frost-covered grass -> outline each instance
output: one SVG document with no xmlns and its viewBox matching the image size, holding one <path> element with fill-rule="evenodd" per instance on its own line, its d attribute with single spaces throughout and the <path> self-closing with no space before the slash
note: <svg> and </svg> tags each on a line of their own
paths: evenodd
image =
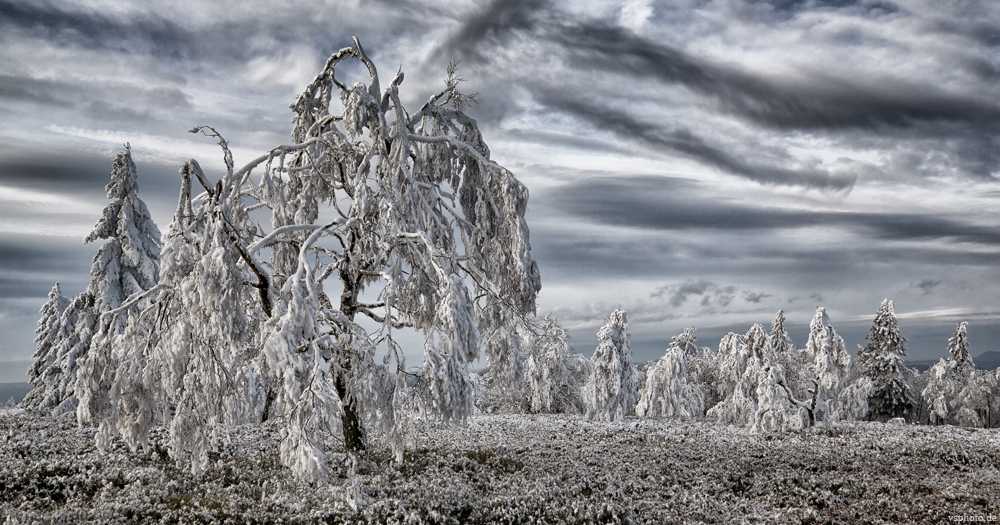
<svg viewBox="0 0 1000 525">
<path fill-rule="evenodd" d="M 476 416 L 464 427 L 417 425 L 416 447 L 399 468 L 388 463 L 388 452 L 373 451 L 373 465 L 364 466 L 359 476 L 367 503 L 355 508 L 342 485 L 316 488 L 296 481 L 278 462 L 276 429 L 243 428 L 233 431 L 205 474 L 197 478 L 176 467 L 163 448 L 165 431 L 154 431 L 152 452 L 133 454 L 119 442 L 103 457 L 94 448 L 94 429 L 79 429 L 72 418 L 51 418 L 9 409 L 0 414 L 0 514 L 8 523 L 214 523 L 533 523 L 668 522 L 853 523 L 857 522 L 932 523 L 948 521 L 949 517 L 1000 515 L 1000 432 L 990 430 L 863 423 L 842 425 L 779 436 L 762 436 L 700 420 L 644 419 L 615 423 L 593 423 L 571 416 Z"/>
</svg>

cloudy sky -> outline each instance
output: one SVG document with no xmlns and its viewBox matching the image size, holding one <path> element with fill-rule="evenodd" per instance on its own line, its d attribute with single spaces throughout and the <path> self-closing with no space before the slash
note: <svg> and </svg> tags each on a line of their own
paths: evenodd
<svg viewBox="0 0 1000 525">
<path fill-rule="evenodd" d="M 893 299 L 913 360 L 940 356 L 957 321 L 968 320 L 973 353 L 1000 349 L 1000 227 L 1000 3 L 974 0 L 832 0 L 514 1 L 321 2 L 41 0 L 0 2 L 0 358 L 3 362 L 29 361 L 37 312 L 55 281 L 69 297 L 83 291 L 96 246 L 81 244 L 107 202 L 104 192 L 114 153 L 129 141 L 139 169 L 141 193 L 163 231 L 177 199 L 179 164 L 193 157 L 218 174 L 222 158 L 212 140 L 186 133 L 195 125 L 213 125 L 231 142 L 238 165 L 287 140 L 291 127 L 288 105 L 329 56 L 357 35 L 384 75 L 404 70 L 403 103 L 417 105 L 442 87 L 448 62 L 460 60 L 465 92 L 478 92 L 481 103 L 468 111 L 478 120 L 495 160 L 515 172 L 531 191 L 528 220 L 543 280 L 538 313 L 554 313 L 571 331 L 576 350 L 591 353 L 601 321 L 615 308 L 627 309 L 636 360 L 654 359 L 685 326 L 698 326 L 699 344 L 716 346 L 721 335 L 771 321 L 777 309 L 785 309 L 794 342 L 803 346 L 815 307 L 823 305 L 850 348 L 857 348 L 883 297 Z M 343 74 L 365 80 L 355 64 Z"/>
</svg>

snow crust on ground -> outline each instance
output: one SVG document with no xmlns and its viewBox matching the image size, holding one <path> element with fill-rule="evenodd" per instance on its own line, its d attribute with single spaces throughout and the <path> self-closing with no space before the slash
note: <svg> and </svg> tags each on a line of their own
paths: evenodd
<svg viewBox="0 0 1000 525">
<path fill-rule="evenodd" d="M 176 466 L 163 447 L 166 430 L 154 430 L 150 452 L 132 453 L 118 441 L 105 456 L 96 452 L 93 428 L 79 428 L 72 417 L 53 418 L 19 410 L 3 410 L 0 416 L 0 523 L 546 523 L 938 523 L 960 517 L 988 517 L 1000 513 L 1000 430 L 865 423 L 847 423 L 782 435 L 756 435 L 701 419 L 633 419 L 618 423 L 596 423 L 572 416 L 480 415 L 461 427 L 422 423 L 417 426 L 416 445 L 401 466 L 391 465 L 389 451 L 375 450 L 359 471 L 361 498 L 353 497 L 342 467 L 339 485 L 315 486 L 295 481 L 278 460 L 278 427 L 240 427 L 230 432 L 205 473 L 197 477 Z"/>
</svg>

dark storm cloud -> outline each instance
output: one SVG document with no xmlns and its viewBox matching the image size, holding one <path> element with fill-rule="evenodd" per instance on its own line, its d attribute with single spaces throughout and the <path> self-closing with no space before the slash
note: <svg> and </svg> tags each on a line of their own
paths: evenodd
<svg viewBox="0 0 1000 525">
<path fill-rule="evenodd" d="M 787 130 L 845 129 L 856 128 L 874 130 L 909 127 L 938 122 L 956 122 L 997 131 L 1000 106 L 992 102 L 950 94 L 932 85 L 916 84 L 892 77 L 870 79 L 867 83 L 803 71 L 798 78 L 779 81 L 706 60 L 671 45 L 650 40 L 624 28 L 605 24 L 581 23 L 555 33 L 552 38 L 561 44 L 577 67 L 596 67 L 621 74 L 626 78 L 653 78 L 665 83 L 678 84 L 718 101 L 724 109 L 764 125 Z"/>
<path fill-rule="evenodd" d="M 535 197 L 572 215 L 597 222 L 657 230 L 707 230 L 734 231 L 788 229 L 819 226 L 840 228 L 888 240 L 940 240 L 945 239 L 989 245 L 1000 246 L 1000 231 L 947 218 L 916 214 L 898 213 L 809 211 L 758 207 L 732 202 L 705 199 L 698 196 L 712 194 L 707 187 L 698 191 L 694 185 L 678 183 L 675 179 L 655 177 L 631 177 L 599 178 L 595 177 L 554 189 L 537 192 Z"/>
<path fill-rule="evenodd" d="M 687 156 L 704 164 L 764 184 L 804 186 L 814 188 L 851 189 L 857 175 L 817 168 L 794 168 L 777 161 L 740 154 L 682 120 L 674 125 L 642 120 L 634 109 L 613 107 L 606 101 L 620 99 L 623 93 L 655 92 L 656 85 L 680 87 L 701 98 L 700 110 L 728 114 L 748 124 L 784 133 L 798 132 L 827 137 L 850 147 L 864 148 L 874 140 L 891 139 L 901 147 L 896 156 L 928 151 L 917 141 L 934 140 L 938 158 L 917 173 L 901 172 L 911 176 L 957 168 L 961 174 L 989 178 L 1000 170 L 1000 104 L 985 90 L 950 90 L 933 81 L 895 76 L 892 70 L 848 77 L 818 60 L 812 68 L 797 66 L 790 75 L 778 76 L 701 56 L 670 42 L 651 39 L 605 20 L 579 18 L 541 1 L 494 2 L 469 17 L 440 49 L 466 58 L 484 71 L 509 59 L 509 51 L 532 55 L 505 75 L 522 75 L 521 83 L 544 110 L 572 116 L 623 139 L 641 140 L 647 149 Z M 791 16 L 800 11 L 819 8 L 842 9 L 850 16 L 879 16 L 899 10 L 889 2 L 783 2 L 771 3 Z M 1000 75 L 1000 66 L 976 54 L 950 51 L 940 59 L 983 79 Z M 516 110 L 513 103 L 486 109 L 495 121 Z M 671 108 L 672 92 L 661 90 L 658 103 Z M 990 33 L 988 26 L 976 25 L 977 33 L 987 40 Z M 864 53 L 868 42 L 858 40 L 858 53 Z M 504 88 L 499 98 L 507 101 L 509 89 Z M 650 89 L 636 91 L 643 84 Z"/>
<path fill-rule="evenodd" d="M 641 36 L 628 29 L 600 21 L 572 20 L 539 15 L 547 6 L 543 1 L 527 0 L 516 2 L 496 2 L 464 22 L 461 28 L 445 45 L 449 48 L 468 51 L 473 59 L 488 60 L 489 55 L 481 51 L 488 46 L 502 45 L 519 33 L 557 46 L 549 55 L 568 55 L 569 64 L 580 70 L 617 73 L 626 82 L 652 78 L 668 84 L 678 84 L 719 102 L 724 109 L 764 125 L 782 129 L 864 129 L 907 128 L 929 123 L 950 122 L 994 130 L 999 130 L 1000 106 L 992 102 L 948 93 L 934 85 L 916 84 L 890 76 L 863 81 L 826 76 L 817 72 L 801 71 L 799 78 L 776 80 L 704 59 L 677 47 Z"/>
<path fill-rule="evenodd" d="M 940 280 L 925 279 L 920 282 L 911 285 L 911 286 L 922 290 L 924 295 L 930 294 L 941 282 Z"/>
<path fill-rule="evenodd" d="M 664 148 L 714 167 L 730 174 L 737 175 L 762 184 L 802 186 L 812 188 L 842 190 L 851 188 L 856 180 L 853 176 L 832 174 L 821 170 L 798 170 L 777 166 L 747 162 L 719 147 L 709 144 L 706 139 L 685 128 L 665 128 L 640 121 L 627 112 L 587 101 L 563 91 L 539 89 L 535 91 L 537 99 L 548 107 L 574 116 L 588 123 L 598 130 L 610 131 L 621 137 L 638 140 L 656 149 Z"/>
<path fill-rule="evenodd" d="M 460 29 L 439 47 L 438 52 L 462 57 L 467 60 L 478 61 L 488 60 L 487 48 L 503 45 L 512 33 L 534 30 L 539 21 L 538 13 L 548 6 L 547 0 L 494 0 L 462 22 Z"/>
<path fill-rule="evenodd" d="M 44 192 L 82 196 L 90 200 L 102 201 L 105 197 L 105 186 L 109 183 L 114 155 L 105 156 L 90 154 L 80 154 L 73 156 L 63 156 L 62 152 L 56 151 L 42 155 L 27 156 L 21 155 L 16 156 L 10 155 L 0 160 L 0 184 L 25 189 L 34 188 Z M 178 168 L 139 161 L 137 165 L 138 180 L 140 197 L 146 200 L 153 200 L 146 197 L 147 193 L 154 199 L 166 191 L 173 196 L 180 183 Z M 133 153 L 143 153 L 133 148 Z"/>
<path fill-rule="evenodd" d="M 196 32 L 170 20 L 154 16 L 136 16 L 125 19 L 100 12 L 63 9 L 39 2 L 15 2 L 0 0 L 0 27 L 10 31 L 15 29 L 58 46 L 77 46 L 94 50 L 146 54 L 159 58 L 178 60 L 203 59 L 213 53 L 235 58 L 245 59 L 249 57 L 246 39 L 252 32 L 234 24 L 217 24 L 209 30 Z"/>
<path fill-rule="evenodd" d="M 749 0 L 748 3 L 768 5 L 777 10 L 794 12 L 806 9 L 839 8 L 856 8 L 862 12 L 880 14 L 887 14 L 899 11 L 899 7 L 892 2 L 880 1 L 850 0 Z"/>
<path fill-rule="evenodd" d="M 85 245 L 79 240 L 63 237 L 51 237 L 17 234 L 0 234 L 0 296 L 6 299 L 40 297 L 44 298 L 55 282 L 64 282 L 63 293 L 68 293 L 66 283 L 72 289 L 89 280 L 90 263 L 99 248 L 96 244 Z"/>
</svg>

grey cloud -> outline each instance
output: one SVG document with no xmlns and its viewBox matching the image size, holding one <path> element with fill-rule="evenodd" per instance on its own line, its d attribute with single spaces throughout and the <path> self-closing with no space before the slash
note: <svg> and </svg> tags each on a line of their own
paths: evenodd
<svg viewBox="0 0 1000 525">
<path fill-rule="evenodd" d="M 751 303 L 757 304 L 761 302 L 761 300 L 768 297 L 772 297 L 772 295 L 770 294 L 754 292 L 744 292 L 743 297 L 746 302 Z"/>
<path fill-rule="evenodd" d="M 55 282 L 63 283 L 63 294 L 69 294 L 89 281 L 90 262 L 99 248 L 94 245 L 83 245 L 82 240 L 17 234 L 0 234 L 0 297 L 8 299 L 38 297 L 44 303 L 44 298 Z"/>
<path fill-rule="evenodd" d="M 949 94 L 932 85 L 912 84 L 896 78 L 873 79 L 864 84 L 858 81 L 831 77 L 815 72 L 801 71 L 799 79 L 778 81 L 707 61 L 675 47 L 650 40 L 621 27 L 596 23 L 581 23 L 569 27 L 555 35 L 579 67 L 586 65 L 642 78 L 652 77 L 667 83 L 683 85 L 694 91 L 718 100 L 725 109 L 765 125 L 783 129 L 832 129 L 859 128 L 875 130 L 887 128 L 907 128 L 921 123 L 954 122 L 995 130 L 1000 108 L 995 103 Z M 885 85 L 895 88 L 887 91 Z"/>
<path fill-rule="evenodd" d="M 951 218 L 902 213 L 808 211 L 758 207 L 740 203 L 705 199 L 698 195 L 711 195 L 708 187 L 699 192 L 690 187 L 687 192 L 679 192 L 673 179 L 653 177 L 624 177 L 593 178 L 543 192 L 542 198 L 569 214 L 598 222 L 658 230 L 716 229 L 730 231 L 783 229 L 816 226 L 839 227 L 885 239 L 908 240 L 933 240 L 946 239 L 990 245 L 1000 245 L 1000 233 L 996 229 L 965 223 Z"/>
<path fill-rule="evenodd" d="M 911 287 L 918 288 L 922 290 L 924 295 L 930 294 L 941 282 L 940 280 L 923 279 L 921 282 L 912 284 Z"/>
<path fill-rule="evenodd" d="M 854 8 L 862 12 L 879 15 L 898 12 L 900 7 L 891 2 L 884 1 L 848 0 L 747 0 L 751 4 L 766 4 L 780 11 L 800 11 L 813 9 L 834 8 Z"/>
<path fill-rule="evenodd" d="M 797 170 L 778 166 L 758 164 L 744 161 L 718 147 L 712 145 L 689 129 L 678 127 L 671 129 L 663 128 L 641 121 L 624 111 L 601 105 L 594 101 L 584 101 L 580 97 L 565 95 L 563 91 L 539 88 L 534 91 L 540 102 L 548 106 L 573 115 L 600 130 L 610 131 L 621 137 L 639 140 L 655 148 L 664 148 L 699 161 L 731 174 L 743 177 L 762 184 L 801 186 L 812 188 L 840 190 L 851 189 L 856 177 L 830 173 L 819 170 Z"/>
<path fill-rule="evenodd" d="M 437 52 L 458 56 L 468 60 L 479 62 L 488 61 L 488 53 L 484 53 L 484 49 L 495 48 L 503 45 L 513 32 L 533 30 L 538 22 L 538 13 L 547 7 L 548 0 L 495 0 L 487 4 L 484 8 L 463 21 L 458 31 L 439 47 Z"/>
</svg>

